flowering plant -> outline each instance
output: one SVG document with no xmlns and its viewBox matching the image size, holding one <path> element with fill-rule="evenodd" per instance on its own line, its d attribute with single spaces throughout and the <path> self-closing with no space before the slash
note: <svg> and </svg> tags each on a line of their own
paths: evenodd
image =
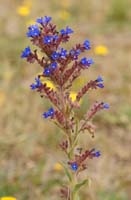
<svg viewBox="0 0 131 200">
<path fill-rule="evenodd" d="M 95 114 L 100 110 L 109 108 L 109 104 L 102 102 L 95 102 L 83 117 L 79 120 L 76 114 L 76 109 L 80 109 L 80 101 L 86 93 L 91 90 L 100 88 L 104 88 L 102 76 L 98 76 L 95 80 L 91 80 L 84 85 L 78 92 L 74 101 L 70 98 L 71 88 L 74 81 L 76 79 L 81 75 L 82 70 L 86 70 L 90 68 L 93 63 L 93 59 L 84 57 L 80 59 L 80 54 L 91 49 L 89 40 L 85 40 L 82 44 L 78 44 L 69 51 L 68 51 L 61 46 L 62 43 L 68 42 L 70 38 L 70 34 L 72 34 L 73 30 L 67 26 L 66 28 L 59 31 L 56 30 L 56 25 L 51 23 L 51 17 L 45 16 L 46 17 L 36 19 L 37 24 L 33 25 L 28 28 L 27 37 L 31 38 L 31 42 L 35 45 L 40 48 L 41 52 L 44 54 L 42 58 L 39 58 L 37 50 L 31 51 L 30 47 L 26 47 L 22 53 L 21 57 L 26 59 L 28 62 L 32 63 L 36 61 L 42 68 L 42 73 L 35 78 L 35 82 L 30 85 L 31 89 L 39 92 L 41 96 L 49 99 L 52 106 L 46 111 L 42 115 L 44 119 L 50 118 L 63 132 L 65 137 L 63 141 L 59 145 L 61 149 L 62 149 L 66 156 L 66 160 L 63 164 L 64 169 L 69 181 L 66 187 L 61 189 L 61 193 L 62 197 L 68 200 L 79 200 L 78 190 L 89 181 L 87 179 L 78 182 L 78 174 L 87 168 L 87 161 L 90 159 L 97 158 L 101 155 L 100 151 L 96 150 L 95 148 L 83 150 L 80 146 L 78 153 L 75 153 L 79 143 L 79 137 L 86 129 L 93 137 L 94 135 L 95 128 L 91 121 Z M 42 83 L 40 79 L 46 77 L 55 85 L 55 89 L 48 87 L 46 83 Z"/>
</svg>

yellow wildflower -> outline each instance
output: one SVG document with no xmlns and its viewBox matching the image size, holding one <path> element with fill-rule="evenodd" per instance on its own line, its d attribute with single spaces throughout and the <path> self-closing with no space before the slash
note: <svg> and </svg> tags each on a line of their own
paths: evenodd
<svg viewBox="0 0 131 200">
<path fill-rule="evenodd" d="M 4 92 L 2 91 L 0 91 L 0 106 L 4 106 L 3 105 L 6 99 L 6 96 Z"/>
<path fill-rule="evenodd" d="M 60 163 L 56 163 L 54 166 L 54 170 L 57 171 L 62 171 L 63 169 L 62 165 Z"/>
<path fill-rule="evenodd" d="M 30 8 L 28 6 L 25 5 L 17 7 L 17 13 L 21 16 L 28 16 L 30 13 Z"/>
<path fill-rule="evenodd" d="M 60 19 L 61 18 L 62 20 L 66 20 L 70 18 L 70 13 L 68 11 L 64 10 L 60 11 L 58 14 Z"/>
<path fill-rule="evenodd" d="M 72 91 L 71 93 L 70 91 L 70 97 L 73 102 L 76 100 L 77 93 Z"/>
<path fill-rule="evenodd" d="M 70 97 L 73 103 L 74 102 L 75 102 L 77 94 L 76 92 L 72 91 L 70 93 Z M 79 103 L 81 104 L 82 100 L 81 99 Z"/>
<path fill-rule="evenodd" d="M 54 84 L 50 81 L 49 80 L 45 80 L 45 78 L 44 77 L 40 77 L 41 84 L 42 82 L 43 84 L 46 83 L 47 87 L 52 88 L 50 89 L 55 89 L 55 88 Z M 40 74 L 39 73 L 39 75 L 40 75 Z"/>
<path fill-rule="evenodd" d="M 1 197 L 0 200 L 16 200 L 16 198 L 14 197 Z"/>
<path fill-rule="evenodd" d="M 109 52 L 107 47 L 103 45 L 99 45 L 97 46 L 96 46 L 94 50 L 95 54 L 103 56 L 107 55 Z"/>
</svg>

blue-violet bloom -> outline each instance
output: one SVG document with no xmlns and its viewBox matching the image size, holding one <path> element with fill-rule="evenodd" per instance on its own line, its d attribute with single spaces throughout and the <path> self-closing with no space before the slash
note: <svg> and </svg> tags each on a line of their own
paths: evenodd
<svg viewBox="0 0 131 200">
<path fill-rule="evenodd" d="M 31 54 L 31 50 L 30 47 L 26 47 L 22 53 L 21 56 L 22 58 L 26 58 Z"/>
<path fill-rule="evenodd" d="M 74 58 L 72 59 L 77 60 L 79 55 L 80 55 L 81 51 L 80 49 L 75 50 L 74 49 L 70 50 L 71 57 L 72 55 L 73 57 Z"/>
<path fill-rule="evenodd" d="M 40 31 L 38 25 L 34 24 L 36 25 L 30 25 L 32 26 L 28 27 L 27 37 L 32 37 L 39 36 L 40 35 Z"/>
<path fill-rule="evenodd" d="M 89 66 L 94 63 L 93 59 L 91 59 L 91 58 L 87 60 L 87 58 L 85 57 L 83 58 L 82 58 L 80 62 L 82 62 L 80 63 L 86 66 Z"/>
<path fill-rule="evenodd" d="M 61 58 L 65 58 L 67 54 L 67 50 L 66 50 L 63 48 L 61 48 L 60 55 Z"/>
<path fill-rule="evenodd" d="M 63 29 L 60 30 L 60 32 L 62 35 L 66 35 L 70 34 L 74 32 L 72 29 L 67 26 L 65 30 Z"/>
<path fill-rule="evenodd" d="M 52 36 L 55 41 L 58 40 L 59 36 L 57 35 L 53 35 L 55 36 Z"/>
<path fill-rule="evenodd" d="M 104 85 L 101 83 L 100 83 L 96 85 L 100 88 L 104 88 Z"/>
<path fill-rule="evenodd" d="M 50 68 L 45 68 L 44 71 L 44 75 L 49 76 L 51 72 Z"/>
<path fill-rule="evenodd" d="M 43 113 L 42 116 L 45 118 L 52 117 L 54 114 L 54 109 L 52 108 L 51 107 L 48 111 Z"/>
<path fill-rule="evenodd" d="M 52 108 L 51 107 L 48 111 L 49 116 L 53 116 L 54 114 L 54 109 Z"/>
<path fill-rule="evenodd" d="M 31 84 L 30 86 L 32 90 L 33 90 L 41 86 L 42 84 L 39 78 L 35 78 L 35 83 Z"/>
<path fill-rule="evenodd" d="M 95 157 L 99 157 L 101 155 L 100 151 L 96 151 L 98 152 L 95 152 Z"/>
<path fill-rule="evenodd" d="M 103 82 L 103 80 L 101 76 L 98 76 L 96 80 L 98 82 Z"/>
<path fill-rule="evenodd" d="M 53 38 L 52 36 L 45 36 L 43 39 L 44 44 L 50 44 Z"/>
<path fill-rule="evenodd" d="M 89 50 L 91 48 L 90 45 L 90 41 L 89 40 L 85 40 L 83 44 L 86 50 Z"/>
<path fill-rule="evenodd" d="M 71 164 L 71 167 L 73 171 L 77 171 L 78 167 L 78 164 L 74 162 L 74 163 Z"/>
<path fill-rule="evenodd" d="M 111 106 L 107 103 L 104 103 L 103 106 L 104 109 L 109 109 L 110 107 Z"/>
<path fill-rule="evenodd" d="M 51 62 L 51 67 L 52 69 L 56 69 L 57 67 L 57 62 L 53 62 L 52 64 Z"/>
<path fill-rule="evenodd" d="M 45 18 L 42 17 L 37 19 L 36 22 L 41 24 L 45 24 L 50 22 L 52 18 L 48 16 L 43 17 Z"/>
<path fill-rule="evenodd" d="M 52 59 L 57 60 L 59 57 L 59 53 L 57 52 L 53 52 L 51 56 Z"/>
</svg>

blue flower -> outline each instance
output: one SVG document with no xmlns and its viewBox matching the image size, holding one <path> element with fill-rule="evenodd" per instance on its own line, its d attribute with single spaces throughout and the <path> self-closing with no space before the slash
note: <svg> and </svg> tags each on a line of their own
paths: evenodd
<svg viewBox="0 0 131 200">
<path fill-rule="evenodd" d="M 75 60 L 77 60 L 79 55 L 80 55 L 81 51 L 80 49 L 75 50 L 73 49 L 70 50 L 70 55 L 73 56 L 74 61 Z"/>
<path fill-rule="evenodd" d="M 57 52 L 53 52 L 51 56 L 51 57 L 53 60 L 57 60 L 59 57 L 59 53 Z"/>
<path fill-rule="evenodd" d="M 51 62 L 51 67 L 53 70 L 57 68 L 57 64 L 58 63 L 54 62 L 52 64 Z"/>
<path fill-rule="evenodd" d="M 37 19 L 36 22 L 41 24 L 45 24 L 50 22 L 52 18 L 48 16 L 43 17 L 45 18 L 42 17 Z"/>
<path fill-rule="evenodd" d="M 48 113 L 44 112 L 46 113 L 44 113 L 41 115 L 45 118 L 48 118 L 49 117 Z"/>
<path fill-rule="evenodd" d="M 32 37 L 39 36 L 40 35 L 40 31 L 38 25 L 34 24 L 36 25 L 33 25 L 29 27 L 28 28 L 29 31 L 27 33 L 27 37 Z"/>
<path fill-rule="evenodd" d="M 58 38 L 58 35 L 54 35 L 53 38 L 55 41 L 58 40 L 59 36 Z"/>
<path fill-rule="evenodd" d="M 83 57 L 85 58 L 82 58 L 80 62 L 84 65 L 87 65 L 88 61 L 87 62 L 87 58 Z"/>
<path fill-rule="evenodd" d="M 52 108 L 51 107 L 48 111 L 49 116 L 53 116 L 54 114 L 54 109 Z"/>
<path fill-rule="evenodd" d="M 33 90 L 41 86 L 42 84 L 39 78 L 35 78 L 35 83 L 31 84 L 30 86 L 32 90 Z"/>
<path fill-rule="evenodd" d="M 103 80 L 101 76 L 97 76 L 99 77 L 95 80 L 98 82 L 103 82 Z"/>
<path fill-rule="evenodd" d="M 60 55 L 60 57 L 65 58 L 67 54 L 67 50 L 66 50 L 63 48 L 61 48 Z"/>
<path fill-rule="evenodd" d="M 103 88 L 104 88 L 104 85 L 101 83 L 100 83 L 96 85 L 98 86 L 96 87 Z"/>
<path fill-rule="evenodd" d="M 22 53 L 21 56 L 22 58 L 26 58 L 31 54 L 31 50 L 30 47 L 26 47 Z"/>
<path fill-rule="evenodd" d="M 78 167 L 77 163 L 75 162 L 71 164 L 71 167 L 73 171 L 77 171 Z"/>
<path fill-rule="evenodd" d="M 110 107 L 111 106 L 107 103 L 104 103 L 103 106 L 104 109 L 109 109 Z"/>
<path fill-rule="evenodd" d="M 88 61 L 86 57 L 85 57 L 81 59 L 80 63 L 86 66 L 89 66 L 95 62 L 91 59 L 88 59 Z"/>
<path fill-rule="evenodd" d="M 38 87 L 36 87 L 36 84 L 35 84 L 34 83 L 30 85 L 31 89 L 34 90 Z"/>
<path fill-rule="evenodd" d="M 42 116 L 45 118 L 52 117 L 54 114 L 54 109 L 52 108 L 51 107 L 48 111 L 43 113 Z"/>
<path fill-rule="evenodd" d="M 50 68 L 45 68 L 44 71 L 44 75 L 49 76 L 51 72 Z"/>
<path fill-rule="evenodd" d="M 75 53 L 77 56 L 80 55 L 81 51 L 82 50 L 78 49 L 75 51 Z"/>
<path fill-rule="evenodd" d="M 94 62 L 92 58 L 88 59 L 88 65 L 94 64 Z"/>
<path fill-rule="evenodd" d="M 95 157 L 99 157 L 101 155 L 100 151 L 96 151 L 98 152 L 95 152 Z"/>
<path fill-rule="evenodd" d="M 50 44 L 53 38 L 52 36 L 45 36 L 43 39 L 44 44 Z"/>
<path fill-rule="evenodd" d="M 90 45 L 90 41 L 89 40 L 85 40 L 83 44 L 85 48 L 85 49 L 89 50 L 91 48 Z"/>
<path fill-rule="evenodd" d="M 62 35 L 66 35 L 70 34 L 74 32 L 72 29 L 67 26 L 65 30 L 63 29 L 60 30 L 60 32 Z"/>
</svg>

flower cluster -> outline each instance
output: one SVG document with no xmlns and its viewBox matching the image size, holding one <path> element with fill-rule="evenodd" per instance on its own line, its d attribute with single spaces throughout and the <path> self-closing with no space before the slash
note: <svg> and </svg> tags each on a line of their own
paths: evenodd
<svg viewBox="0 0 131 200">
<path fill-rule="evenodd" d="M 52 24 L 51 17 L 46 16 L 37 19 L 36 24 L 32 25 L 28 28 L 27 37 L 29 37 L 34 45 L 39 47 L 32 52 L 29 46 L 25 48 L 21 55 L 21 57 L 26 59 L 29 63 L 35 62 L 42 67 L 42 73 L 35 78 L 35 82 L 30 85 L 31 89 L 39 92 L 41 97 L 44 97 L 49 99 L 52 105 L 52 106 L 48 111 L 43 113 L 43 118 L 49 118 L 65 132 L 66 138 L 60 145 L 61 149 L 65 152 L 68 160 L 67 162 L 68 170 L 72 169 L 72 172 L 79 172 L 87 168 L 86 163 L 87 159 L 97 158 L 101 155 L 100 151 L 94 150 L 96 149 L 86 150 L 82 153 L 76 155 L 75 151 L 78 141 L 78 137 L 83 131 L 87 130 L 94 137 L 95 128 L 91 121 L 97 112 L 104 109 L 109 109 L 109 104 L 102 101 L 98 102 L 96 101 L 82 118 L 78 121 L 76 114 L 76 109 L 80 108 L 80 102 L 84 95 L 92 90 L 100 89 L 104 88 L 103 79 L 100 75 L 96 78 L 87 82 L 81 89 L 75 93 L 75 97 L 73 100 L 71 96 L 72 89 L 71 89 L 75 79 L 76 79 L 80 76 L 82 71 L 90 69 L 90 67 L 94 62 L 92 58 L 85 57 L 79 58 L 82 53 L 91 49 L 91 45 L 88 39 L 81 43 L 77 44 L 69 50 L 63 48 L 62 44 L 68 42 L 70 38 L 70 36 L 74 31 L 69 27 L 64 28 L 59 31 L 56 29 L 56 25 Z M 52 83 L 56 87 L 51 87 L 47 84 L 46 79 Z M 38 49 L 43 52 L 43 56 L 41 59 L 39 56 Z"/>
<path fill-rule="evenodd" d="M 90 150 L 86 150 L 83 154 L 82 152 L 80 155 L 75 155 L 75 156 L 74 160 L 68 162 L 68 164 L 72 167 L 70 168 L 74 171 L 80 170 L 79 171 L 86 169 L 87 167 L 85 163 L 85 161 L 87 158 L 91 159 L 95 157 L 97 158 L 101 155 L 100 151 L 97 151 L 94 149 Z"/>
</svg>

